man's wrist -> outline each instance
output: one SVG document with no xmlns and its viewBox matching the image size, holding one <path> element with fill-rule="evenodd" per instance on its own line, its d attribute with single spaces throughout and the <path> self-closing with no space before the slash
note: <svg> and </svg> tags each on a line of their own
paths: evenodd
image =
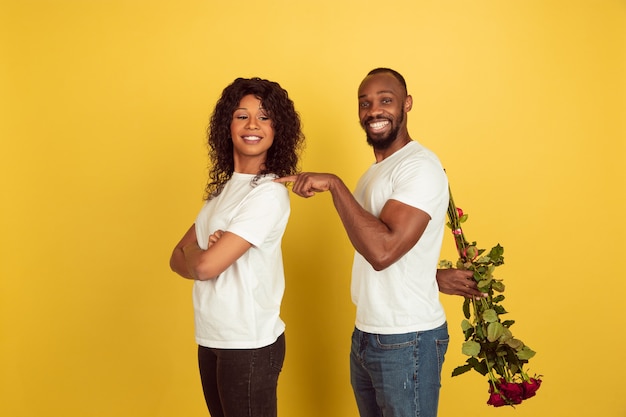
<svg viewBox="0 0 626 417">
<path fill-rule="evenodd" d="M 341 191 L 341 189 L 346 189 L 346 187 L 342 180 L 337 176 L 335 174 L 331 174 L 330 173 L 331 177 L 329 180 L 329 191 L 332 193 L 339 191 Z"/>
</svg>

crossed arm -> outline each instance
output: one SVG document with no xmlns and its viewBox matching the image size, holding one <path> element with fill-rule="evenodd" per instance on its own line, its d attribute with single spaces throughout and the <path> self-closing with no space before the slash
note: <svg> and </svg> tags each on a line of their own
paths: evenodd
<svg viewBox="0 0 626 417">
<path fill-rule="evenodd" d="M 195 230 L 195 225 L 192 225 L 174 249 L 170 259 L 170 268 L 175 272 L 184 278 L 196 280 L 205 280 L 214 279 L 246 252 L 252 245 L 247 241 L 235 234 L 218 230 L 209 236 L 208 248 L 204 250 L 199 247 Z"/>
</svg>

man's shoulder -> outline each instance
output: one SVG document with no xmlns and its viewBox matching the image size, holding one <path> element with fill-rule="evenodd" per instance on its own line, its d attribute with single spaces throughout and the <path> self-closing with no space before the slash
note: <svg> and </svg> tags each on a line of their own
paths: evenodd
<svg viewBox="0 0 626 417">
<path fill-rule="evenodd" d="M 397 160 L 397 165 L 408 166 L 419 166 L 423 167 L 430 166 L 437 168 L 441 168 L 441 163 L 437 155 L 430 149 L 417 142 L 413 141 L 406 146 L 406 150 L 401 154 Z"/>
</svg>

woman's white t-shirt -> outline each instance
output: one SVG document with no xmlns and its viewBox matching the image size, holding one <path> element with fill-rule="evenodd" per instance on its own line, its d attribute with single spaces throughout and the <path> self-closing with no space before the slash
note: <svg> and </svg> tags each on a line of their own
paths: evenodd
<svg viewBox="0 0 626 417">
<path fill-rule="evenodd" d="M 195 222 L 198 245 L 203 249 L 208 248 L 208 237 L 218 229 L 235 234 L 249 242 L 253 246 L 214 280 L 195 281 L 193 291 L 196 341 L 200 346 L 228 349 L 252 349 L 266 346 L 274 342 L 284 332 L 285 326 L 279 315 L 285 285 L 281 243 L 290 212 L 288 189 L 282 184 L 273 182 L 274 176 L 265 176 L 252 185 L 254 175 L 234 173 L 218 196 L 205 202 Z"/>
</svg>

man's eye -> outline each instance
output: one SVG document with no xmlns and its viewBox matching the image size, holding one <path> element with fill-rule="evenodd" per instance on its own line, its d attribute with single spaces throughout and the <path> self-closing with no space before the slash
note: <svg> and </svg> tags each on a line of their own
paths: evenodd
<svg viewBox="0 0 626 417">
<path fill-rule="evenodd" d="M 358 105 L 362 108 L 365 108 L 369 106 L 369 103 L 367 102 L 362 102 Z"/>
<path fill-rule="evenodd" d="M 389 98 L 386 98 L 382 100 L 382 103 L 385 104 L 389 104 L 393 101 Z"/>
</svg>

